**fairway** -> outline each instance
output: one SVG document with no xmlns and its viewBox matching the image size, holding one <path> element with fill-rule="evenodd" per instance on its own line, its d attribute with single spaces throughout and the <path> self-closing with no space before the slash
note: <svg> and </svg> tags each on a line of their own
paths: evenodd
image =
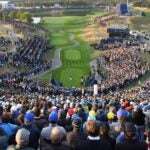
<svg viewBox="0 0 150 150">
<path fill-rule="evenodd" d="M 90 17 L 89 15 L 87 16 L 73 16 L 53 17 L 45 17 L 43 21 L 42 26 L 49 30 L 51 34 L 50 39 L 51 37 L 51 43 L 57 48 L 61 48 L 60 57 L 62 63 L 61 67 L 57 68 L 57 69 L 52 71 L 52 77 L 58 81 L 56 82 L 62 82 L 64 86 L 69 86 L 67 87 L 73 86 L 77 87 L 81 86 L 80 82 L 82 77 L 88 76 L 90 73 L 90 68 L 89 63 L 91 59 L 91 55 L 94 53 L 94 49 L 89 46 L 89 43 L 85 42 L 86 41 L 81 40 L 80 36 L 83 32 L 83 30 L 90 22 Z M 49 81 L 51 76 L 51 72 L 48 73 L 38 78 L 38 80 L 45 81 L 43 82 L 47 82 Z M 99 11 L 99 15 L 103 14 L 106 12 L 102 11 Z M 69 79 L 70 75 L 72 78 L 72 80 Z"/>
</svg>

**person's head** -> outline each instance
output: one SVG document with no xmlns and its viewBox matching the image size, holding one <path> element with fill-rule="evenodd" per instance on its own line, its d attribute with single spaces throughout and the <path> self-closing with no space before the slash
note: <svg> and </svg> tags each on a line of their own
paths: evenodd
<svg viewBox="0 0 150 150">
<path fill-rule="evenodd" d="M 10 121 L 10 116 L 8 112 L 4 112 L 2 116 L 2 122 L 5 123 L 9 123 Z"/>
<path fill-rule="evenodd" d="M 105 137 L 107 137 L 109 135 L 110 127 L 108 123 L 103 123 L 100 125 L 99 132 L 100 136 Z"/>
<path fill-rule="evenodd" d="M 56 111 L 52 111 L 49 115 L 49 122 L 52 124 L 56 124 L 58 120 L 58 115 Z"/>
<path fill-rule="evenodd" d="M 40 116 L 40 108 L 38 107 L 33 107 L 33 109 L 32 110 L 35 116 L 38 117 Z"/>
<path fill-rule="evenodd" d="M 136 134 L 136 130 L 135 125 L 131 122 L 127 122 L 125 123 L 123 129 L 124 127 L 124 133 L 126 138 L 129 139 L 133 139 L 134 138 Z"/>
<path fill-rule="evenodd" d="M 80 130 L 82 126 L 82 120 L 78 117 L 76 118 L 72 121 L 72 125 L 74 130 Z"/>
<path fill-rule="evenodd" d="M 30 133 L 27 129 L 21 128 L 23 129 L 19 129 L 16 134 L 15 140 L 16 140 L 17 145 L 24 146 L 28 145 L 29 143 L 29 139 Z"/>
<path fill-rule="evenodd" d="M 53 127 L 50 135 L 51 143 L 57 144 L 55 143 L 61 143 L 63 138 L 63 134 L 60 128 L 58 127 L 54 127 L 54 129 Z"/>
<path fill-rule="evenodd" d="M 27 112 L 24 117 L 24 124 L 27 125 L 31 125 L 34 119 L 35 115 L 31 112 Z"/>
<path fill-rule="evenodd" d="M 90 121 L 87 121 L 86 128 L 88 135 L 93 136 L 91 137 L 95 137 L 99 135 L 99 127 L 96 121 L 92 120 L 88 120 Z"/>
</svg>

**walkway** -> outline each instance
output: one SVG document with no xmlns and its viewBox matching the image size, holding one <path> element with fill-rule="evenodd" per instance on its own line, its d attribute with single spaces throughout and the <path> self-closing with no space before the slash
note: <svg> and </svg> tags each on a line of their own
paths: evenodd
<svg viewBox="0 0 150 150">
<path fill-rule="evenodd" d="M 56 69 L 62 66 L 62 62 L 60 56 L 60 54 L 61 50 L 71 48 L 77 47 L 80 43 L 74 39 L 74 34 L 71 33 L 70 36 L 69 40 L 74 42 L 75 43 L 71 46 L 68 46 L 56 49 L 55 54 L 52 60 L 52 62 L 51 71 Z"/>
<path fill-rule="evenodd" d="M 72 48 L 79 46 L 80 43 L 74 39 L 74 34 L 71 33 L 69 39 L 69 40 L 74 42 L 75 43 L 71 46 L 66 46 L 61 48 L 57 48 L 55 51 L 54 57 L 52 59 L 52 64 L 50 69 L 45 71 L 46 72 L 43 72 L 32 77 L 30 78 L 36 78 L 44 75 L 51 71 L 52 71 L 62 66 L 62 62 L 60 56 L 61 50 L 65 49 Z"/>
</svg>

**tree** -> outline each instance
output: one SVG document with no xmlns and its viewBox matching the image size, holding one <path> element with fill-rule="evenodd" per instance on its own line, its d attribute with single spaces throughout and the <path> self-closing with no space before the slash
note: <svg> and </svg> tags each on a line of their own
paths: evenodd
<svg viewBox="0 0 150 150">
<path fill-rule="evenodd" d="M 19 18 L 21 21 L 31 23 L 32 21 L 32 17 L 30 13 L 28 12 L 24 12 L 20 14 L 20 18 Z"/>
<path fill-rule="evenodd" d="M 12 11 L 9 13 L 9 17 L 13 18 L 11 19 L 16 19 L 17 17 L 17 12 L 16 11 Z"/>
<path fill-rule="evenodd" d="M 16 19 L 20 19 L 20 15 L 23 13 L 21 11 L 17 11 L 16 18 Z"/>
<path fill-rule="evenodd" d="M 6 11 L 2 11 L 2 21 L 5 22 L 8 17 L 8 12 Z"/>
</svg>

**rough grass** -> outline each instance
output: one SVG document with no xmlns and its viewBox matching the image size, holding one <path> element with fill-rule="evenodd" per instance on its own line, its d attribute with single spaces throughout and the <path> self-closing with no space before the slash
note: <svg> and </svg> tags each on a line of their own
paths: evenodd
<svg viewBox="0 0 150 150">
<path fill-rule="evenodd" d="M 150 32 L 150 17 L 146 17 L 138 16 L 136 17 L 131 17 L 129 20 L 129 24 L 130 28 L 132 28 L 134 30 L 145 30 Z"/>
<path fill-rule="evenodd" d="M 8 37 L 8 36 L 1 28 L 0 31 L 0 36 Z"/>
</svg>

